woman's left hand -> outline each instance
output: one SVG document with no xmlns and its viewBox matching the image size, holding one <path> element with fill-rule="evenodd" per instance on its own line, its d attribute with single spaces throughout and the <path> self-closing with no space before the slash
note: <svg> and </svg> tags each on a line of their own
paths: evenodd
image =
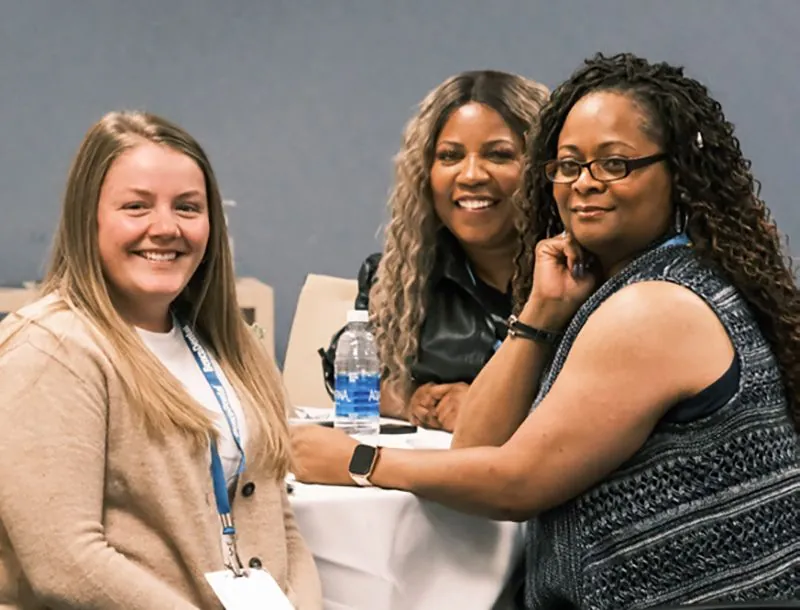
<svg viewBox="0 0 800 610">
<path fill-rule="evenodd" d="M 435 421 L 438 422 L 440 428 L 448 432 L 454 432 L 460 407 L 463 403 L 469 389 L 469 385 L 460 381 L 459 383 L 454 383 L 437 404 L 435 411 Z"/>
<path fill-rule="evenodd" d="M 292 446 L 293 473 L 299 482 L 333 485 L 354 485 L 353 481 L 349 474 L 349 465 L 354 449 L 359 443 L 341 431 L 317 425 L 299 425 L 290 427 Z"/>
<path fill-rule="evenodd" d="M 566 230 L 559 236 L 542 240 L 536 244 L 533 284 L 531 293 L 519 316 L 521 321 L 534 327 L 557 332 L 562 330 L 582 304 L 587 300 L 596 287 L 597 279 L 588 263 L 589 255 Z"/>
</svg>

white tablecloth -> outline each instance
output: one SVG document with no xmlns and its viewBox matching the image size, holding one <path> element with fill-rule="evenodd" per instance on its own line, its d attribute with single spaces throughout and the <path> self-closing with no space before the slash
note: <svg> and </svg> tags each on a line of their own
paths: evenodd
<svg viewBox="0 0 800 610">
<path fill-rule="evenodd" d="M 491 610 L 521 555 L 523 540 L 523 526 L 515 523 L 501 523 L 461 514 L 437 504 L 419 499 L 410 493 L 372 488 L 338 487 L 295 484 L 292 503 L 300 529 L 314 556 L 321 576 L 326 610 Z M 381 436 L 380 445 L 443 448 L 449 445 L 449 435 L 424 430 L 414 435 Z"/>
</svg>

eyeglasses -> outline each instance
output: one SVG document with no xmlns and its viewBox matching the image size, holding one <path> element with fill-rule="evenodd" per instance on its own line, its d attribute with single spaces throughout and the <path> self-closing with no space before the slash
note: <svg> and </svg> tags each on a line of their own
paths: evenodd
<svg viewBox="0 0 800 610">
<path fill-rule="evenodd" d="M 544 172 L 547 179 L 554 183 L 561 184 L 570 184 L 578 180 L 584 168 L 588 168 L 590 175 L 596 180 L 603 182 L 610 182 L 620 180 L 626 177 L 635 170 L 646 167 L 667 158 L 666 153 L 658 153 L 653 155 L 632 159 L 620 157 L 612 157 L 598 158 L 591 161 L 582 162 L 572 159 L 554 160 L 544 163 Z"/>
</svg>

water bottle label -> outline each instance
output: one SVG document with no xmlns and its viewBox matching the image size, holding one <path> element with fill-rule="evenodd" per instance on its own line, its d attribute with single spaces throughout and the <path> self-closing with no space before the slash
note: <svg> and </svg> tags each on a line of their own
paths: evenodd
<svg viewBox="0 0 800 610">
<path fill-rule="evenodd" d="M 334 396 L 335 402 L 335 414 L 337 418 L 351 418 L 374 417 L 379 416 L 380 391 L 380 375 L 364 373 L 345 373 L 336 375 Z"/>
</svg>

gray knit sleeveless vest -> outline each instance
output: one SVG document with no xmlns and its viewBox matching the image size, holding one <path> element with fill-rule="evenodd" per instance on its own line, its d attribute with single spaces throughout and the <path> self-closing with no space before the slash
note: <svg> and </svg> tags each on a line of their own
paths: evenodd
<svg viewBox="0 0 800 610">
<path fill-rule="evenodd" d="M 531 520 L 528 524 L 525 603 L 528 609 L 578 608 L 596 610 L 652 608 L 662 604 L 800 598 L 800 443 L 788 416 L 786 396 L 773 355 L 743 298 L 732 285 L 699 259 L 688 246 L 672 245 L 648 251 L 599 288 L 574 316 L 545 374 L 534 407 L 548 394 L 578 334 L 590 315 L 613 293 L 634 282 L 664 280 L 686 287 L 705 300 L 725 326 L 740 360 L 741 372 L 738 392 L 724 407 L 695 421 L 681 424 L 661 422 L 641 449 L 608 478 L 576 498 Z"/>
</svg>

